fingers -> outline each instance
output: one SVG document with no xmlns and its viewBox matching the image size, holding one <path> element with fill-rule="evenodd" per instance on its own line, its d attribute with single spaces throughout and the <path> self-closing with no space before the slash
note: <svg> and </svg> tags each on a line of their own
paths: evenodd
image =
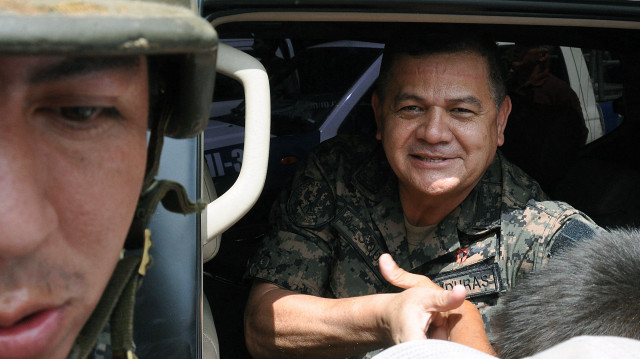
<svg viewBox="0 0 640 359">
<path fill-rule="evenodd" d="M 385 253 L 380 256 L 379 263 L 380 270 L 383 276 L 388 282 L 397 287 L 405 289 L 416 287 L 428 287 L 440 289 L 441 288 L 424 275 L 413 274 L 406 271 L 399 267 L 389 254 Z"/>
<path fill-rule="evenodd" d="M 441 289 L 435 290 L 424 287 L 414 287 L 393 295 L 393 302 L 386 307 L 383 322 L 388 323 L 391 337 L 395 344 L 412 340 L 425 339 L 427 330 L 429 330 L 429 336 L 441 339 L 448 337 L 449 331 L 447 319 L 449 311 L 456 309 L 464 303 L 466 293 L 463 286 L 456 286 L 453 290 L 447 291 Z"/>
<path fill-rule="evenodd" d="M 427 331 L 427 338 L 432 339 L 449 340 L 449 328 L 447 318 L 449 316 L 446 316 L 441 313 L 433 313 L 429 327 Z"/>
<path fill-rule="evenodd" d="M 453 290 L 449 291 L 441 290 L 436 291 L 424 288 L 417 289 L 420 291 L 420 300 L 422 304 L 421 308 L 417 308 L 421 313 L 418 317 L 422 317 L 420 325 L 415 326 L 421 329 L 414 328 L 413 330 L 405 330 L 405 336 L 402 341 L 415 340 L 429 338 L 449 340 L 449 328 L 447 319 L 449 311 L 459 307 L 464 303 L 466 291 L 463 286 L 456 286 Z"/>
<path fill-rule="evenodd" d="M 447 339 L 449 335 L 449 327 L 447 321 L 442 318 L 448 317 L 444 313 L 460 307 L 464 303 L 466 296 L 466 289 L 461 285 L 456 285 L 450 290 L 445 290 L 434 283 L 426 276 L 410 273 L 399 267 L 389 254 L 385 253 L 379 257 L 379 267 L 384 278 L 393 285 L 406 290 L 397 294 L 399 302 L 388 307 L 393 312 L 388 317 L 391 330 L 391 336 L 395 343 L 427 338 L 426 331 L 429 330 L 429 337 L 443 339 Z"/>
</svg>

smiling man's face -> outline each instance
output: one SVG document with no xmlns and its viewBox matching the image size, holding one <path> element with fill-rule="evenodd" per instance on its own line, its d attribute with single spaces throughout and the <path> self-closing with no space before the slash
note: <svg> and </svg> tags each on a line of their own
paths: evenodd
<svg viewBox="0 0 640 359">
<path fill-rule="evenodd" d="M 419 56 L 399 55 L 394 62 L 389 81 L 382 96 L 373 95 L 373 106 L 378 127 L 377 138 L 381 140 L 388 160 L 399 180 L 401 199 L 410 198 L 414 201 L 446 200 L 461 203 L 477 183 L 493 159 L 497 146 L 502 145 L 504 138 L 503 133 L 510 107 L 508 97 L 499 111 L 490 90 L 487 61 L 479 55 L 469 52 L 461 52 Z"/>
<path fill-rule="evenodd" d="M 96 306 L 116 264 L 133 216 L 142 185 L 146 158 L 146 134 L 148 115 L 148 78 L 145 57 L 109 58 L 27 57 L 0 57 L 0 358 L 66 358 L 78 334 Z"/>
</svg>

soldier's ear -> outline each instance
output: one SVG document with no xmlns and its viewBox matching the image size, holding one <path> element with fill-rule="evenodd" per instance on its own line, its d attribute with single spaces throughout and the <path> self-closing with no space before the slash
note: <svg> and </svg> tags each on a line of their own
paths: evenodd
<svg viewBox="0 0 640 359">
<path fill-rule="evenodd" d="M 382 138 L 381 134 L 382 130 L 383 123 L 382 122 L 383 117 L 382 114 L 382 103 L 377 93 L 378 92 L 374 92 L 372 96 L 372 100 L 371 101 L 374 113 L 374 115 L 377 127 L 376 134 L 376 139 L 381 140 Z"/>
<path fill-rule="evenodd" d="M 504 142 L 504 131 L 507 125 L 508 117 L 510 113 L 512 108 L 512 104 L 509 96 L 507 95 L 503 101 L 503 102 L 498 110 L 497 119 L 496 118 L 497 124 L 497 146 L 502 146 Z"/>
</svg>

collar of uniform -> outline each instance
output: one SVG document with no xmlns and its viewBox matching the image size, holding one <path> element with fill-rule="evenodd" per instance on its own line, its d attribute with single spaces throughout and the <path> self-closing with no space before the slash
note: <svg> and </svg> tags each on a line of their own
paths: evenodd
<svg viewBox="0 0 640 359">
<path fill-rule="evenodd" d="M 383 250 L 389 252 L 400 267 L 405 268 L 410 267 L 408 243 L 406 239 L 406 230 L 404 224 L 402 208 L 398 196 L 398 189 L 397 178 L 389 164 L 381 144 L 378 142 L 372 149 L 368 158 L 356 171 L 352 179 L 352 183 L 362 197 L 369 201 L 368 208 L 372 220 L 382 236 L 384 246 Z"/>
<path fill-rule="evenodd" d="M 472 191 L 465 199 L 460 206 L 460 211 L 457 222 L 457 230 L 469 236 L 481 234 L 498 227 L 501 216 L 503 199 L 503 187 L 504 183 L 502 165 L 502 155 L 498 152 L 494 157 L 492 162 L 478 183 Z"/>
<path fill-rule="evenodd" d="M 353 179 L 353 183 L 363 196 L 372 201 L 378 203 L 390 197 L 390 195 L 397 195 L 397 179 L 389 164 L 381 144 L 378 140 L 377 143 L 372 149 L 368 160 L 363 163 L 354 174 Z"/>
</svg>

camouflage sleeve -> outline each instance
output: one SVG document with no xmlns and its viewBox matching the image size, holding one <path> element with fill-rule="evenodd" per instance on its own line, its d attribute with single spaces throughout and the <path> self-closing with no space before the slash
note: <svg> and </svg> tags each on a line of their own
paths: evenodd
<svg viewBox="0 0 640 359">
<path fill-rule="evenodd" d="M 325 243 L 317 238 L 283 230 L 279 230 L 267 237 L 258 251 L 254 261 L 250 264 L 249 273 L 251 277 L 271 282 L 286 289 L 306 294 L 322 296 L 328 284 L 329 271 L 331 260 L 331 251 Z"/>
<path fill-rule="evenodd" d="M 592 221 L 588 216 L 564 202 L 554 201 L 547 201 L 539 202 L 531 200 L 524 209 L 511 212 L 503 215 L 502 227 L 503 237 L 503 251 L 502 256 L 506 263 L 502 273 L 508 287 L 512 287 L 527 273 L 536 270 L 545 265 L 550 257 L 568 246 L 573 245 L 584 239 L 588 238 L 599 232 L 606 231 Z"/>
<path fill-rule="evenodd" d="M 270 234 L 266 237 L 249 267 L 249 276 L 274 283 L 286 289 L 306 294 L 321 296 L 325 295 L 333 260 L 333 245 L 334 237 L 329 228 L 328 224 L 334 216 L 334 196 L 332 188 L 327 182 L 318 164 L 311 155 L 304 168 L 296 175 L 290 189 L 284 191 L 273 207 L 270 220 L 272 228 Z"/>
</svg>

